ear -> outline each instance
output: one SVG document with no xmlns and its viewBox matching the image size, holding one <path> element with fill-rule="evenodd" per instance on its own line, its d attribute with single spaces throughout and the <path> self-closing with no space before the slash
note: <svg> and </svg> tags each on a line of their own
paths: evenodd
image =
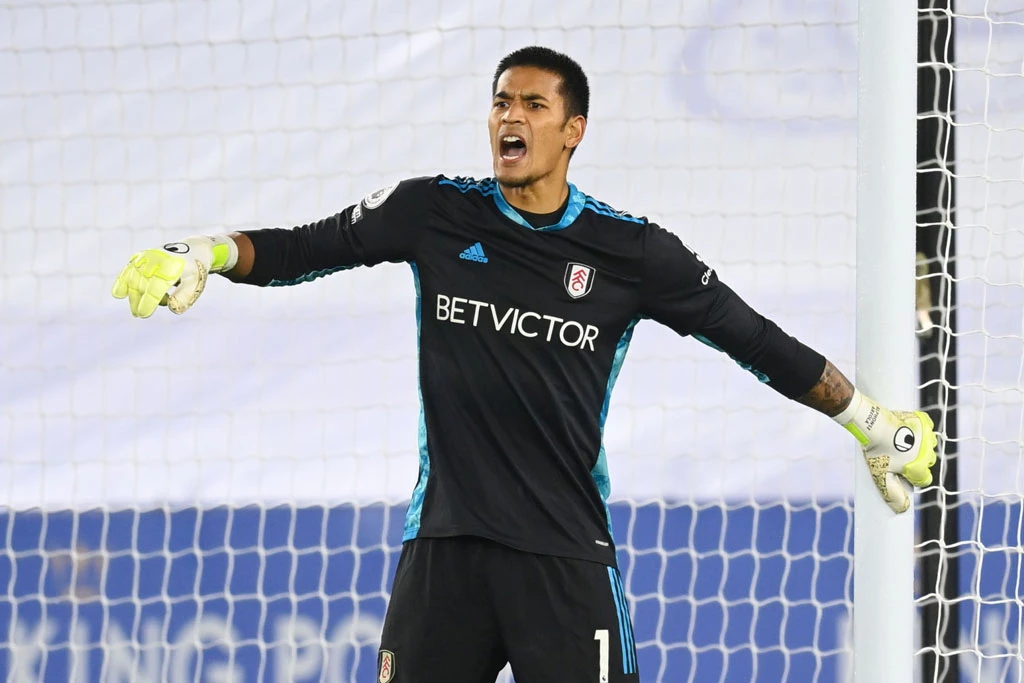
<svg viewBox="0 0 1024 683">
<path fill-rule="evenodd" d="M 585 134 L 587 122 L 586 118 L 580 115 L 569 118 L 564 127 L 566 135 L 566 139 L 564 144 L 566 149 L 574 149 L 581 143 Z"/>
</svg>

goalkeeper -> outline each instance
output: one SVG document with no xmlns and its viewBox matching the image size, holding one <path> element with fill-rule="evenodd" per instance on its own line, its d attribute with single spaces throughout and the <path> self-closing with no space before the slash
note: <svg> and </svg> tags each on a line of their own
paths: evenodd
<svg viewBox="0 0 1024 683">
<path fill-rule="evenodd" d="M 911 501 L 904 483 L 929 485 L 936 438 L 924 413 L 890 411 L 860 393 L 829 361 L 750 308 L 675 234 L 595 200 L 567 181 L 569 161 L 586 133 L 590 92 L 584 72 L 570 57 L 537 46 L 507 54 L 496 67 L 488 122 L 494 177 L 482 180 L 441 176 L 403 180 L 328 218 L 305 226 L 188 238 L 136 254 L 115 282 L 113 296 L 128 299 L 132 314 L 146 319 L 163 304 L 179 315 L 196 303 L 211 273 L 256 286 L 294 285 L 359 265 L 409 262 L 418 294 L 420 411 L 419 472 L 406 518 L 403 547 L 378 653 L 378 682 L 490 683 L 508 661 L 519 683 L 639 681 L 634 639 L 606 506 L 610 488 L 602 434 L 611 391 L 637 322 L 648 318 L 722 350 L 774 390 L 834 418 L 858 439 L 880 494 L 896 514 L 907 510 Z"/>
</svg>

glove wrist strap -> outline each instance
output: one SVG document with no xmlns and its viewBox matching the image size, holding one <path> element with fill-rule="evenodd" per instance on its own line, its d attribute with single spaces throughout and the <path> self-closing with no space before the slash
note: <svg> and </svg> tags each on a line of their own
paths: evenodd
<svg viewBox="0 0 1024 683">
<path fill-rule="evenodd" d="M 838 414 L 832 417 L 833 420 L 845 427 L 857 414 L 863 402 L 864 398 L 860 391 L 855 388 L 851 400 L 845 409 Z"/>
<path fill-rule="evenodd" d="M 210 240 L 213 254 L 213 258 L 210 271 L 215 273 L 220 272 L 229 271 L 234 268 L 237 263 L 238 257 L 238 249 L 234 239 L 227 235 L 217 235 L 207 238 Z"/>
<path fill-rule="evenodd" d="M 867 447 L 871 441 L 868 434 L 874 426 L 879 417 L 881 409 L 874 401 L 864 395 L 858 390 L 854 388 L 854 394 L 848 406 L 840 413 L 832 418 L 834 420 L 857 438 L 861 445 Z"/>
</svg>

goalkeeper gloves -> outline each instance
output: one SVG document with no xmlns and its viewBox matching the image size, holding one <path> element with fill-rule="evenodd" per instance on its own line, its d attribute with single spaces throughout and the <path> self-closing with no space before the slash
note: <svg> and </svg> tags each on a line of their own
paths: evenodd
<svg viewBox="0 0 1024 683">
<path fill-rule="evenodd" d="M 910 495 L 899 479 L 905 479 L 914 486 L 921 487 L 931 485 L 932 479 L 931 468 L 936 461 L 937 437 L 933 429 L 933 422 L 925 412 L 892 411 L 882 407 L 855 389 L 853 398 L 847 408 L 833 419 L 850 431 L 859 441 L 873 480 L 879 492 L 892 510 L 899 514 L 910 508 Z"/>
<path fill-rule="evenodd" d="M 128 298 L 131 312 L 135 317 L 148 318 L 154 313 L 158 305 L 165 305 L 176 314 L 182 314 L 195 303 L 204 290 L 208 273 L 227 271 L 234 267 L 238 258 L 238 249 L 233 239 L 226 235 L 212 237 L 200 236 L 187 238 L 181 241 L 165 244 L 162 248 L 145 250 L 134 254 L 113 285 L 112 295 L 119 299 Z"/>
</svg>

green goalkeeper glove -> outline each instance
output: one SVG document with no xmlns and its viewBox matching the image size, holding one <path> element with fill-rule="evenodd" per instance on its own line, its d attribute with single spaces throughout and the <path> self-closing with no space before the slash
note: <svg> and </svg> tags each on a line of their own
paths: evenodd
<svg viewBox="0 0 1024 683">
<path fill-rule="evenodd" d="M 890 508 L 898 514 L 910 508 L 910 494 L 900 480 L 905 478 L 911 485 L 919 487 L 929 486 L 932 481 L 931 468 L 936 461 L 937 438 L 932 420 L 924 412 L 892 411 L 882 407 L 856 390 L 848 408 L 833 419 L 850 431 L 859 441 L 876 487 Z"/>
<path fill-rule="evenodd" d="M 118 299 L 128 298 L 131 312 L 136 317 L 149 318 L 159 305 L 165 305 L 176 314 L 182 314 L 195 303 L 204 290 L 208 273 L 227 271 L 234 267 L 238 258 L 238 247 L 230 236 L 223 235 L 214 237 L 190 237 L 178 242 L 169 243 L 158 249 L 150 249 L 134 254 L 115 282 L 111 294 Z"/>
</svg>

